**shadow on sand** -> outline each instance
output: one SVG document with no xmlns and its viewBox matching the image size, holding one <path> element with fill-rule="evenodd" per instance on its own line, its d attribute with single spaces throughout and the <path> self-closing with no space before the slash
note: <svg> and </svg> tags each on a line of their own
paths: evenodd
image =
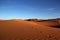
<svg viewBox="0 0 60 40">
<path fill-rule="evenodd" d="M 54 26 L 50 26 L 56 28 L 60 28 L 60 25 L 56 25 Z"/>
</svg>

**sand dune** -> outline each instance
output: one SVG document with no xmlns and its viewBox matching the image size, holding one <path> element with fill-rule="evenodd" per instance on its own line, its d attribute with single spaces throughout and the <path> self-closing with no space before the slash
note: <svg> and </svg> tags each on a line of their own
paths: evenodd
<svg viewBox="0 0 60 40">
<path fill-rule="evenodd" d="M 57 21 L 59 22 L 55 21 L 48 21 L 36 22 L 32 21 L 18 20 L 0 20 L 0 40 L 60 40 L 60 29 L 59 28 L 51 27 L 49 26 L 53 25 L 57 25 L 60 24 L 60 20 Z"/>
</svg>

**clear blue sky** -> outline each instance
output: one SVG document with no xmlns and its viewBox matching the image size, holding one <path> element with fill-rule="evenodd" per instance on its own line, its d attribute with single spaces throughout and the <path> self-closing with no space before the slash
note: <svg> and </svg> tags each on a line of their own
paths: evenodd
<svg viewBox="0 0 60 40">
<path fill-rule="evenodd" d="M 60 18 L 60 0 L 0 0 L 0 19 L 16 19 L 14 18 L 19 19 L 33 18 L 43 18 L 41 19 L 49 18 Z"/>
</svg>

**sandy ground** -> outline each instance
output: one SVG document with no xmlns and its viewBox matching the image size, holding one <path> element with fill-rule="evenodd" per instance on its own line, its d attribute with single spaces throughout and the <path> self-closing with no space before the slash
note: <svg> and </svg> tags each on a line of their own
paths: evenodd
<svg viewBox="0 0 60 40">
<path fill-rule="evenodd" d="M 0 40 L 60 40 L 60 28 L 49 27 L 51 26 L 49 25 L 57 25 L 58 23 L 52 21 L 48 21 L 47 23 L 47 21 L 43 22 L 35 22 L 31 21 L 17 20 L 0 20 Z M 58 21 L 60 22 L 59 19 Z"/>
</svg>

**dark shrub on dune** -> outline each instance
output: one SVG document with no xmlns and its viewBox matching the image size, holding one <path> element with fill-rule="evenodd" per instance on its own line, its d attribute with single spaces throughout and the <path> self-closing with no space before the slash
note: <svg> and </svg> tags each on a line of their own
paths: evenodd
<svg viewBox="0 0 60 40">
<path fill-rule="evenodd" d="M 34 21 L 38 22 L 40 20 L 36 19 L 28 19 L 25 21 Z"/>
<path fill-rule="evenodd" d="M 26 21 L 31 21 L 31 19 L 27 19 Z"/>
</svg>

